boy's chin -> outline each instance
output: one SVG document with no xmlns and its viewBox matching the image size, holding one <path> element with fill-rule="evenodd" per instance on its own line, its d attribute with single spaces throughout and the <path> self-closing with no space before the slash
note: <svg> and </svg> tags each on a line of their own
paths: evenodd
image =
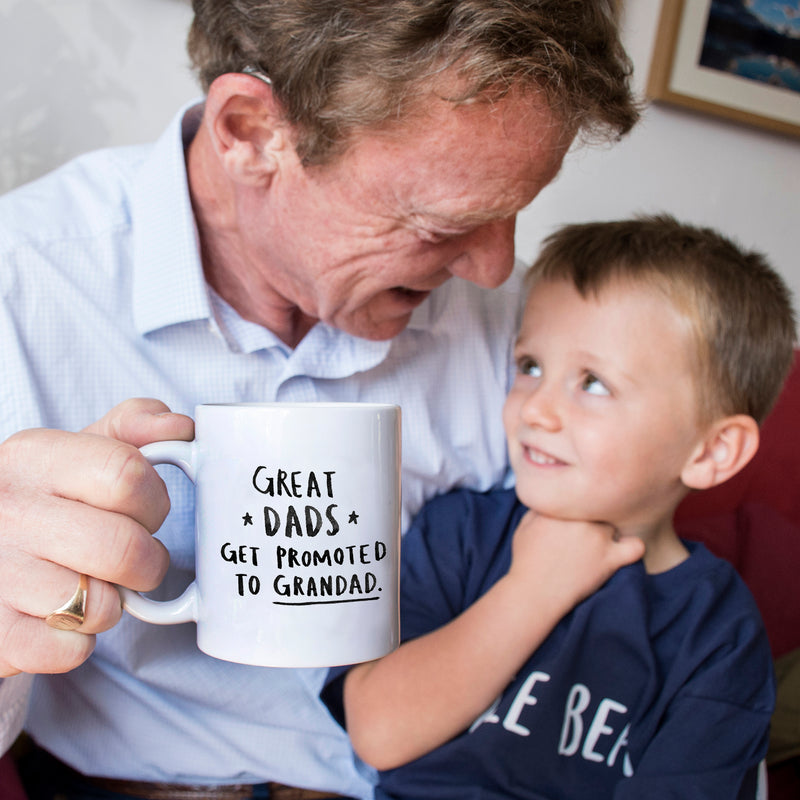
<svg viewBox="0 0 800 800">
<path fill-rule="evenodd" d="M 517 490 L 517 497 L 522 504 L 535 513 L 544 516 L 556 519 L 573 520 L 583 520 L 587 518 L 581 515 L 581 509 L 570 504 L 538 496 L 536 492 L 528 492 Z"/>
</svg>

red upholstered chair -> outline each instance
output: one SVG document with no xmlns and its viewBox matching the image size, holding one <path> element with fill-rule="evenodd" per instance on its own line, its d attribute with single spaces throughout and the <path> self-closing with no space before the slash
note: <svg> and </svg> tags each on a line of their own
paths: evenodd
<svg viewBox="0 0 800 800">
<path fill-rule="evenodd" d="M 26 795 L 19 780 L 16 767 L 10 753 L 6 753 L 0 760 L 0 797 L 3 800 L 26 800 Z"/>
<path fill-rule="evenodd" d="M 763 616 L 774 659 L 800 648 L 800 487 L 800 358 L 797 351 L 794 366 L 776 406 L 762 427 L 761 445 L 754 459 L 741 473 L 722 485 L 687 497 L 677 510 L 675 521 L 678 532 L 686 538 L 702 541 L 714 552 L 734 565 L 752 592 Z M 800 757 L 769 767 L 769 800 L 797 800 L 800 796 Z"/>
</svg>

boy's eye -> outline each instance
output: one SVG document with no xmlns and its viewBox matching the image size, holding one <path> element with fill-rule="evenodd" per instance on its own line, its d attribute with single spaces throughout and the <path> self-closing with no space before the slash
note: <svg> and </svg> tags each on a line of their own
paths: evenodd
<svg viewBox="0 0 800 800">
<path fill-rule="evenodd" d="M 602 381 L 596 376 L 590 373 L 589 373 L 583 378 L 582 385 L 582 389 L 590 394 L 598 396 L 606 396 L 610 395 L 610 391 Z"/>
<path fill-rule="evenodd" d="M 542 371 L 537 361 L 529 357 L 523 357 L 518 359 L 517 366 L 519 373 L 537 378 L 542 376 Z"/>
</svg>

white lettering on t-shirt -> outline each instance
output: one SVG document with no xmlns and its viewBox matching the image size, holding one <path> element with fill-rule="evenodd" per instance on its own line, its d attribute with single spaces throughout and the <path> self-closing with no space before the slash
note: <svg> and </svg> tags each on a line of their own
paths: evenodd
<svg viewBox="0 0 800 800">
<path fill-rule="evenodd" d="M 487 710 L 476 719 L 469 729 L 469 733 L 473 733 L 479 726 L 485 723 L 498 723 L 500 719 L 496 712 L 502 698 L 502 695 L 497 698 Z"/>
<path fill-rule="evenodd" d="M 527 678 L 513 700 L 503 721 L 503 727 L 507 730 L 522 736 L 530 735 L 530 730 L 518 722 L 519 718 L 526 705 L 535 706 L 538 699 L 530 693 L 533 687 L 537 682 L 545 682 L 550 680 L 550 675 L 540 671 L 534 671 Z"/>
<path fill-rule="evenodd" d="M 622 747 L 628 744 L 628 734 L 630 730 L 630 724 L 627 724 L 623 729 L 614 745 L 609 753 L 606 763 L 609 767 L 613 767 L 619 752 Z M 633 776 L 633 768 L 628 753 L 625 752 L 623 758 L 623 774 L 627 777 Z"/>
<path fill-rule="evenodd" d="M 621 750 L 628 743 L 629 723 L 624 726 L 608 752 L 607 756 L 603 754 L 604 745 L 600 740 L 614 735 L 616 730 L 609 722 L 609 716 L 613 713 L 624 715 L 628 712 L 627 706 L 609 698 L 602 699 L 589 724 L 585 739 L 582 734 L 585 728 L 583 716 L 591 701 L 591 693 L 584 684 L 574 684 L 568 696 L 559 744 L 558 755 L 573 756 L 580 750 L 581 757 L 588 761 L 599 763 L 605 762 L 608 767 L 613 767 Z M 624 752 L 622 766 L 624 776 L 629 777 L 633 775 L 633 769 L 628 753 Z"/>
<path fill-rule="evenodd" d="M 575 684 L 570 691 L 567 701 L 558 751 L 560 755 L 572 756 L 577 752 L 583 735 L 583 725 L 582 714 L 588 706 L 591 698 L 590 690 L 582 684 Z M 571 739 L 566 739 L 572 733 Z"/>
<path fill-rule="evenodd" d="M 605 698 L 600 703 L 591 724 L 582 749 L 582 756 L 589 761 L 601 762 L 605 760 L 605 756 L 594 750 L 601 736 L 607 736 L 614 733 L 614 729 L 606 724 L 609 713 L 614 712 L 622 714 L 627 713 L 627 707 L 613 700 Z"/>
<path fill-rule="evenodd" d="M 566 757 L 580 756 L 584 761 L 614 767 L 622 755 L 622 772 L 625 777 L 632 777 L 634 771 L 627 749 L 631 725 L 623 718 L 629 713 L 626 705 L 611 698 L 602 698 L 593 713 L 586 714 L 592 703 L 592 695 L 590 689 L 582 683 L 576 683 L 571 688 L 565 702 L 563 720 L 558 745 L 558 755 Z M 520 719 L 526 708 L 536 706 L 542 690 L 541 684 L 551 681 L 551 675 L 534 669 L 525 679 L 513 697 L 506 713 L 502 718 L 502 727 L 510 733 L 520 736 L 529 736 L 532 729 L 521 723 Z M 501 720 L 498 709 L 502 700 L 502 695 L 470 726 L 469 733 L 486 723 L 498 724 Z M 537 694 L 532 693 L 538 684 Z"/>
</svg>

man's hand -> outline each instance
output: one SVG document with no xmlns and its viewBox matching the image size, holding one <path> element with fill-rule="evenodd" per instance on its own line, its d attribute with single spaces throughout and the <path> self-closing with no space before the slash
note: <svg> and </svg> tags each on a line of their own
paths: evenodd
<svg viewBox="0 0 800 800">
<path fill-rule="evenodd" d="M 152 535 L 163 523 L 170 506 L 165 484 L 137 448 L 149 442 L 171 439 L 192 440 L 193 424 L 191 418 L 173 413 L 160 401 L 137 399 L 124 402 L 79 434 L 41 428 L 17 433 L 0 446 L 0 677 L 21 672 L 42 673 L 65 672 L 85 662 L 94 648 L 95 634 L 115 626 L 122 613 L 117 583 L 143 592 L 159 585 L 170 559 L 163 545 Z M 76 631 L 55 630 L 46 624 L 44 618 L 74 595 L 81 572 L 89 575 L 85 621 Z"/>
</svg>

